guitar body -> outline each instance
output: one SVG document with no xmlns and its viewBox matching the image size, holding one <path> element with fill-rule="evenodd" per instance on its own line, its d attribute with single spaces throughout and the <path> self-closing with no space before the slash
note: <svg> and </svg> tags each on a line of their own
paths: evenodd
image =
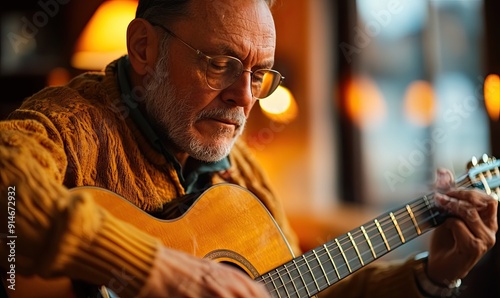
<svg viewBox="0 0 500 298">
<path fill-rule="evenodd" d="M 128 201 L 112 192 L 100 188 L 90 187 L 80 187 L 72 190 L 90 192 L 98 203 L 116 217 L 131 224 L 153 236 L 162 240 L 166 247 L 182 251 L 201 258 L 206 258 L 221 262 L 230 263 L 239 267 L 250 276 L 254 278 L 292 259 L 293 255 L 289 246 L 280 229 L 268 211 L 258 199 L 246 190 L 238 186 L 229 184 L 217 184 L 201 194 L 186 213 L 180 217 L 172 220 L 164 220 L 158 219 L 146 213 Z"/>
<path fill-rule="evenodd" d="M 143 211 L 122 197 L 110 191 L 101 188 L 88 186 L 75 188 L 70 191 L 91 193 L 97 203 L 116 217 L 131 224 L 157 238 L 161 239 L 167 247 L 185 252 L 198 257 L 226 263 L 236 266 L 254 278 L 292 259 L 293 254 L 291 249 L 280 229 L 268 211 L 258 199 L 245 189 L 231 184 L 220 184 L 212 187 L 200 195 L 186 213 L 176 219 L 164 220 L 156 218 Z M 37 278 L 27 278 L 16 276 L 16 291 L 8 291 L 9 297 L 71 297 L 71 281 L 67 279 L 44 280 Z"/>
</svg>

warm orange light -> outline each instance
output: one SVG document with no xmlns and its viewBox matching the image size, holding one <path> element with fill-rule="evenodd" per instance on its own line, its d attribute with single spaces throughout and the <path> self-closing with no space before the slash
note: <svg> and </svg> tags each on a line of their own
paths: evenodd
<svg viewBox="0 0 500 298">
<path fill-rule="evenodd" d="M 64 68 L 60 67 L 57 67 L 50 71 L 47 76 L 47 86 L 59 86 L 68 83 L 71 78 L 71 76 L 68 70 Z"/>
<path fill-rule="evenodd" d="M 135 12 L 138 4 L 136 0 L 114 0 L 110 1 L 105 1 L 101 4 L 84 29 L 78 40 L 71 63 L 73 67 L 81 69 L 92 70 L 100 70 L 113 60 L 126 53 L 126 32 L 128 24 L 135 16 Z"/>
<path fill-rule="evenodd" d="M 386 106 L 382 95 L 374 81 L 367 77 L 356 77 L 347 83 L 346 90 L 346 112 L 351 121 L 359 126 L 359 127 L 366 128 L 379 123 L 383 120 L 386 114 Z"/>
<path fill-rule="evenodd" d="M 489 74 L 485 80 L 484 87 L 484 91 L 485 103 L 488 114 L 491 120 L 498 121 L 500 117 L 500 77 L 495 74 Z"/>
<path fill-rule="evenodd" d="M 409 86 L 406 92 L 404 100 L 404 113 L 409 121 L 419 126 L 429 126 L 433 122 L 436 110 L 436 103 L 433 89 L 430 83 L 425 81 L 414 81 Z"/>
<path fill-rule="evenodd" d="M 266 98 L 259 100 L 259 104 L 262 110 L 266 116 L 273 120 L 277 122 L 284 123 L 288 123 L 296 118 L 298 114 L 298 110 L 296 102 L 292 94 L 289 89 L 280 85 L 273 94 Z"/>
</svg>

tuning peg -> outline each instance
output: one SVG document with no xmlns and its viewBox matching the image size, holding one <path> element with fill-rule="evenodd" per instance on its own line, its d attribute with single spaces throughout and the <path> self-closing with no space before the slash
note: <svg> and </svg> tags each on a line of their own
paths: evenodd
<svg viewBox="0 0 500 298">
<path fill-rule="evenodd" d="M 467 167 L 469 169 L 473 168 L 473 167 L 477 166 L 478 162 L 476 157 L 474 156 L 472 156 L 471 160 L 468 162 Z"/>
</svg>

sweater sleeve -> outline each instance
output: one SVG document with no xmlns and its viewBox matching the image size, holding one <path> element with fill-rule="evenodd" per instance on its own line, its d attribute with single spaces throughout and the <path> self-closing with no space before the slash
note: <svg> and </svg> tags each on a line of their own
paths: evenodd
<svg viewBox="0 0 500 298">
<path fill-rule="evenodd" d="M 8 257 L 2 257 L 0 263 L 3 271 L 14 264 L 17 274 L 26 275 L 36 275 L 46 278 L 63 276 L 97 285 L 106 285 L 122 297 L 134 297 L 145 283 L 154 260 L 158 245 L 157 240 L 132 226 L 115 218 L 95 203 L 90 195 L 73 193 L 63 186 L 63 182 L 66 168 L 66 154 L 58 131 L 48 118 L 37 112 L 33 112 L 29 120 L 12 120 L 0 122 L 0 204 L 3 215 L 0 219 L 0 233 L 15 236 L 15 262 L 8 261 Z M 2 256 L 7 256 L 10 248 L 6 245 L 1 245 L 0 250 Z M 11 219 L 14 224 L 9 227 L 7 223 L 7 211 L 13 211 Z"/>
</svg>

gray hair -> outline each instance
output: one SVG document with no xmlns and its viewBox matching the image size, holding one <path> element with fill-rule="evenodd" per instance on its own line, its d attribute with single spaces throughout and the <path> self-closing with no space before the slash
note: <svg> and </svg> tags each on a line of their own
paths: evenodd
<svg viewBox="0 0 500 298">
<path fill-rule="evenodd" d="M 160 23 L 163 21 L 167 20 L 171 21 L 183 16 L 187 16 L 187 7 L 190 0 L 140 0 L 136 12 L 136 18 L 143 18 L 149 21 Z M 264 0 L 270 9 L 274 4 L 275 0 Z"/>
</svg>

